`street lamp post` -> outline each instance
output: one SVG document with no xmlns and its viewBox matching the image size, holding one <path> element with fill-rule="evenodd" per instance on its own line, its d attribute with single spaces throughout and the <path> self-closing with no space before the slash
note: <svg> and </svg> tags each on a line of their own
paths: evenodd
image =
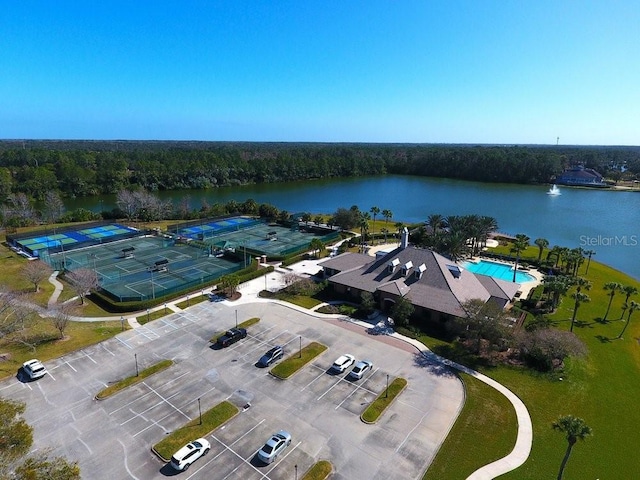
<svg viewBox="0 0 640 480">
<path fill-rule="evenodd" d="M 385 398 L 389 397 L 388 396 L 389 380 L 389 376 L 387 373 L 386 378 L 386 385 Z"/>
<path fill-rule="evenodd" d="M 150 309 L 147 309 L 147 322 L 151 321 L 150 320 Z"/>
<path fill-rule="evenodd" d="M 201 404 L 201 400 L 200 398 L 196 399 L 198 400 L 199 418 L 199 424 L 202 425 L 202 419 Z"/>
<path fill-rule="evenodd" d="M 165 302 L 164 307 L 164 311 L 166 315 L 167 312 L 167 305 Z"/>
<path fill-rule="evenodd" d="M 124 322 L 125 320 L 123 316 L 121 316 L 121 319 L 120 317 L 122 331 L 124 331 Z"/>
<path fill-rule="evenodd" d="M 301 358 L 301 336 L 299 336 L 299 358 Z"/>
<path fill-rule="evenodd" d="M 296 464 L 294 465 L 295 473 L 295 480 L 299 479 L 298 478 L 298 465 Z"/>
<path fill-rule="evenodd" d="M 190 298 L 188 294 L 187 296 L 187 307 L 191 306 L 190 305 Z"/>
<path fill-rule="evenodd" d="M 137 358 L 137 353 L 134 354 L 136 369 L 136 376 L 139 376 L 139 372 Z"/>
<path fill-rule="evenodd" d="M 236 308 L 235 313 L 235 319 L 236 329 L 238 326 L 238 312 Z"/>
</svg>

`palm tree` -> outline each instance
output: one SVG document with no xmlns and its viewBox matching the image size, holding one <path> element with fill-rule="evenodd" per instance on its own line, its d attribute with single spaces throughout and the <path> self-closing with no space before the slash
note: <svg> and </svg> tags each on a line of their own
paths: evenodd
<svg viewBox="0 0 640 480">
<path fill-rule="evenodd" d="M 382 228 L 381 231 L 384 235 L 384 242 L 386 245 L 387 241 L 387 236 L 389 232 L 387 228 Z"/>
<path fill-rule="evenodd" d="M 542 256 L 543 250 L 549 246 L 549 242 L 547 239 L 543 238 L 537 238 L 534 242 L 534 243 L 539 249 L 539 253 L 537 261 L 540 262 Z"/>
<path fill-rule="evenodd" d="M 567 415 L 561 417 L 552 424 L 553 429 L 561 432 L 565 434 L 568 445 L 565 455 L 562 461 L 558 475 L 556 480 L 562 480 L 563 474 L 565 468 L 571 453 L 571 450 L 578 440 L 585 440 L 588 436 L 592 435 L 592 429 L 587 425 L 583 419 L 575 417 L 571 415 Z"/>
<path fill-rule="evenodd" d="M 431 226 L 432 231 L 434 234 L 439 231 L 442 227 L 444 222 L 444 217 L 443 219 L 442 215 L 436 214 L 432 214 L 427 217 L 427 221 L 426 223 L 430 228 Z"/>
<path fill-rule="evenodd" d="M 568 277 L 562 276 L 549 276 L 544 279 L 545 290 L 548 291 L 552 299 L 551 306 L 551 310 L 555 310 L 559 302 L 561 296 L 566 294 L 570 287 L 571 283 Z"/>
<path fill-rule="evenodd" d="M 570 328 L 570 332 L 572 333 L 577 313 L 577 312 L 581 304 L 590 302 L 590 297 L 587 295 L 578 291 L 571 295 L 575 302 L 574 307 Z"/>
<path fill-rule="evenodd" d="M 548 252 L 547 257 L 548 262 L 551 257 L 555 257 L 553 265 L 555 269 L 556 268 L 557 268 L 559 260 L 560 260 L 561 252 L 562 247 L 556 245 L 552 247 L 552 249 Z"/>
<path fill-rule="evenodd" d="M 516 254 L 516 259 L 514 267 L 513 282 L 515 283 L 516 279 L 516 275 L 521 252 L 526 249 L 529 244 L 529 237 L 523 234 L 517 234 L 512 246 L 511 251 Z"/>
<path fill-rule="evenodd" d="M 359 225 L 361 237 L 361 252 L 364 253 L 364 247 L 367 234 L 369 231 L 369 225 L 368 221 L 372 218 L 371 217 L 368 212 L 360 212 Z"/>
<path fill-rule="evenodd" d="M 594 250 L 587 250 L 583 252 L 588 258 L 587 267 L 586 265 L 585 275 L 588 274 L 588 270 L 590 265 L 590 261 L 593 255 L 597 254 L 596 253 Z"/>
<path fill-rule="evenodd" d="M 387 209 L 383 209 L 382 211 L 382 215 L 385 219 L 385 223 L 389 223 L 388 222 L 393 216 L 393 214 L 391 210 Z"/>
<path fill-rule="evenodd" d="M 375 232 L 375 223 L 376 217 L 380 212 L 380 208 L 376 206 L 372 206 L 374 207 L 371 207 L 370 211 L 373 217 L 373 228 Z"/>
<path fill-rule="evenodd" d="M 627 319 L 625 324 L 622 330 L 618 336 L 617 335 L 617 339 L 621 339 L 626 329 L 630 322 L 630 318 L 633 312 L 639 309 L 640 309 L 640 304 L 634 301 L 631 301 L 627 309 Z"/>
<path fill-rule="evenodd" d="M 404 227 L 404 223 L 400 222 L 396 222 L 395 225 L 397 233 L 398 231 L 399 244 L 401 239 L 402 234 L 402 230 Z"/>
<path fill-rule="evenodd" d="M 623 286 L 621 290 L 625 293 L 624 307 L 621 314 L 620 319 L 622 319 L 624 315 L 624 312 L 629 303 L 629 298 L 633 295 L 637 294 L 638 293 L 638 289 L 636 287 L 632 286 Z"/>
<path fill-rule="evenodd" d="M 488 238 L 491 233 L 495 232 L 498 228 L 498 224 L 496 219 L 492 217 L 488 216 L 480 216 L 479 226 L 481 234 L 482 247 L 486 247 L 486 243 Z"/>
<path fill-rule="evenodd" d="M 609 291 L 608 295 L 611 297 L 608 303 L 607 309 L 603 318 L 603 321 L 606 321 L 612 302 L 614 297 L 617 292 L 622 290 L 623 286 L 619 283 L 615 282 L 606 282 L 603 287 L 605 291 Z"/>
<path fill-rule="evenodd" d="M 577 292 L 581 292 L 582 289 L 586 290 L 590 290 L 592 285 L 591 282 L 582 277 L 577 277 L 573 279 L 572 278 L 573 284 L 577 286 Z"/>
</svg>

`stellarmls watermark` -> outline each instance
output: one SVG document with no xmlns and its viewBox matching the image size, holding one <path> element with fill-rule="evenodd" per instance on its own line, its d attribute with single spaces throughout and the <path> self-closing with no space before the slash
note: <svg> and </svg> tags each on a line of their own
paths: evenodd
<svg viewBox="0 0 640 480">
<path fill-rule="evenodd" d="M 602 246 L 606 247 L 613 246 L 617 247 L 620 246 L 631 247 L 638 246 L 638 235 L 620 235 L 610 236 L 596 235 L 597 236 L 580 235 L 580 247 L 595 247 Z"/>
</svg>

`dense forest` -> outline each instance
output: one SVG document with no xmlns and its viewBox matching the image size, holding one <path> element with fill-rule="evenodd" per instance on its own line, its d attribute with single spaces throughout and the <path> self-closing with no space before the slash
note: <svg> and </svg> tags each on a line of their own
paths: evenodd
<svg viewBox="0 0 640 480">
<path fill-rule="evenodd" d="M 368 175 L 401 174 L 451 178 L 489 182 L 522 183 L 548 183 L 567 166 L 579 163 L 594 169 L 616 181 L 622 178 L 635 179 L 640 170 L 640 147 L 493 146 L 477 145 L 269 143 L 92 141 L 0 141 L 0 203 L 4 203 L 10 194 L 22 193 L 33 200 L 44 200 L 48 192 L 57 192 L 62 196 L 89 196 L 138 188 L 151 191 L 191 188 L 213 188 L 219 186 Z"/>
</svg>

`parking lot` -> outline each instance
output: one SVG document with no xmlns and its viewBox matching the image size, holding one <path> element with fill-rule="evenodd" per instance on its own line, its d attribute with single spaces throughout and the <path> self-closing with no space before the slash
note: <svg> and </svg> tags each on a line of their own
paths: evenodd
<svg viewBox="0 0 640 480">
<path fill-rule="evenodd" d="M 35 449 L 51 448 L 53 453 L 79 462 L 84 479 L 152 479 L 175 475 L 191 479 L 292 479 L 297 471 L 299 477 L 318 460 L 327 459 L 334 465 L 336 479 L 420 478 L 455 419 L 463 401 L 463 387 L 455 375 L 424 363 L 409 346 L 397 340 L 367 335 L 364 329 L 345 322 L 325 320 L 275 303 L 230 304 L 226 302 L 202 303 L 126 332 L 104 342 L 45 364 L 51 373 L 37 382 L 24 383 L 13 377 L 0 383 L 0 396 L 27 402 L 26 420 L 35 428 Z M 238 405 L 240 413 L 227 424 L 207 436 L 212 450 L 185 472 L 177 474 L 150 451 L 152 444 L 224 399 Z M 280 381 L 254 364 L 270 346 L 283 345 L 287 357 L 314 340 L 330 348 L 287 381 Z M 376 425 L 365 425 L 358 417 L 363 410 L 398 375 L 408 380 L 408 387 Z M 176 365 L 104 401 L 93 400 L 96 393 L 111 383 L 144 368 L 166 358 L 173 359 Z M 344 352 L 374 362 L 372 371 L 356 382 L 328 371 L 334 359 Z M 274 464 L 262 465 L 254 456 L 271 434 L 283 428 L 292 434 L 292 442 Z M 211 349 L 208 340 L 215 334 L 253 316 L 262 320 L 248 329 L 248 337 L 223 350 Z"/>
</svg>

